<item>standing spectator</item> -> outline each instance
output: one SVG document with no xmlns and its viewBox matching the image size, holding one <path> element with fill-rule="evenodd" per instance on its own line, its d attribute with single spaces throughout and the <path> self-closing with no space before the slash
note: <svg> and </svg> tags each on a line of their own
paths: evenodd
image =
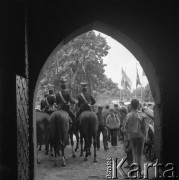
<svg viewBox="0 0 179 180">
<path fill-rule="evenodd" d="M 128 168 L 131 166 L 133 160 L 132 151 L 132 147 L 129 139 L 128 136 L 126 129 L 126 116 L 128 112 L 127 108 L 123 107 L 120 110 L 120 116 L 122 124 L 121 127 L 121 131 L 123 132 L 124 138 L 124 145 L 123 143 L 124 150 L 127 155 L 127 161 L 128 165 L 123 167 Z"/>
<path fill-rule="evenodd" d="M 99 150 L 100 146 L 100 135 L 102 132 L 103 138 L 103 142 L 104 150 L 108 150 L 109 148 L 108 149 L 107 134 L 107 130 L 105 126 L 105 122 L 104 122 L 105 120 L 102 112 L 103 108 L 104 107 L 100 106 L 99 105 L 98 110 L 96 114 L 98 118 L 98 127 L 97 142 L 97 150 Z"/>
<path fill-rule="evenodd" d="M 114 104 L 114 109 L 118 109 L 118 104 Z"/>
<path fill-rule="evenodd" d="M 117 134 L 119 141 L 122 140 L 123 140 L 123 136 L 120 130 L 120 128 L 122 124 L 120 116 L 120 111 L 118 107 L 117 107 L 113 110 L 116 112 L 114 112 L 118 117 L 120 121 L 120 126 L 118 130 L 117 129 Z"/>
<path fill-rule="evenodd" d="M 107 129 L 107 140 L 109 143 L 111 138 L 110 131 L 109 127 L 107 127 L 106 123 L 106 119 L 109 114 L 109 112 L 110 106 L 108 105 L 106 105 L 104 110 L 103 113 L 104 120 L 106 129 Z"/>
<path fill-rule="evenodd" d="M 111 145 L 116 148 L 115 149 L 117 148 L 117 130 L 118 130 L 120 125 L 120 121 L 117 115 L 115 114 L 114 113 L 114 109 L 110 109 L 109 112 L 111 113 L 107 116 L 106 123 L 110 130 L 111 136 Z"/>
<path fill-rule="evenodd" d="M 130 142 L 132 146 L 133 152 L 133 163 L 137 163 L 139 166 L 139 171 L 141 174 L 141 163 L 142 155 L 144 144 L 146 137 L 146 118 L 144 114 L 140 111 L 138 111 L 139 103 L 140 102 L 136 99 L 132 99 L 131 102 L 131 107 L 132 109 L 130 113 L 128 115 L 127 113 L 126 122 L 126 128 L 128 135 L 129 140 L 130 138 Z"/>
</svg>

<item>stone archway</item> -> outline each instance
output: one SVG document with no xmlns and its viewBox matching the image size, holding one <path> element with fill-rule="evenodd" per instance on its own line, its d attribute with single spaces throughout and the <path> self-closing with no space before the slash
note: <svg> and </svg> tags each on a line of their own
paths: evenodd
<svg viewBox="0 0 179 180">
<path fill-rule="evenodd" d="M 159 161 L 162 157 L 161 152 L 162 151 L 161 146 L 162 148 L 162 121 L 161 123 L 162 116 L 161 97 L 159 85 L 159 80 L 155 72 L 155 68 L 152 64 L 150 60 L 142 49 L 142 48 L 137 45 L 131 38 L 127 36 L 119 30 L 118 29 L 111 26 L 105 24 L 101 22 L 96 21 L 94 22 L 89 24 L 79 29 L 72 33 L 63 40 L 54 50 L 49 56 L 42 68 L 39 75 L 37 80 L 33 98 L 33 123 L 34 129 L 36 129 L 35 118 L 35 102 L 37 94 L 37 90 L 42 74 L 43 70 L 49 65 L 51 58 L 63 45 L 70 41 L 74 38 L 88 31 L 92 30 L 96 30 L 110 36 L 119 42 L 129 50 L 136 58 L 140 63 L 142 67 L 144 70 L 149 82 L 151 89 L 152 94 L 155 102 L 154 114 L 155 128 L 155 152 Z M 36 135 L 36 131 L 33 132 L 35 148 L 34 146 L 34 152 L 36 152 Z M 36 170 L 36 153 L 34 155 L 35 162 L 34 160 L 34 166 Z"/>
</svg>

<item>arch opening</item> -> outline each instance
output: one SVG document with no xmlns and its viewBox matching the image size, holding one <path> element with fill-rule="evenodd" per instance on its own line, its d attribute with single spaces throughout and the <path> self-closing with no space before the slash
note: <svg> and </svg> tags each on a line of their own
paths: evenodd
<svg viewBox="0 0 179 180">
<path fill-rule="evenodd" d="M 154 110 L 155 134 L 155 151 L 157 158 L 161 159 L 160 155 L 162 142 L 161 132 L 162 132 L 161 120 L 162 110 L 160 105 L 161 103 L 161 98 L 159 86 L 159 80 L 155 73 L 155 68 L 151 63 L 150 59 L 146 56 L 141 47 L 138 46 L 134 41 L 124 34 L 117 29 L 114 28 L 105 24 L 97 21 L 93 23 L 83 27 L 75 32 L 74 32 L 64 39 L 54 50 L 50 55 L 44 64 L 44 65 L 40 72 L 36 85 L 34 93 L 33 102 L 33 119 L 34 129 L 35 151 L 33 152 L 36 152 L 36 126 L 35 119 L 36 121 L 35 112 L 35 108 L 37 96 L 38 88 L 40 81 L 42 78 L 44 69 L 49 66 L 51 60 L 57 52 L 60 49 L 70 41 L 80 35 L 89 31 L 95 30 L 99 32 L 101 32 L 111 37 L 122 44 L 125 47 L 132 53 L 139 62 L 143 69 L 146 75 L 150 85 L 151 91 L 155 104 Z M 34 164 L 36 169 L 36 154 L 34 154 L 35 160 Z"/>
</svg>

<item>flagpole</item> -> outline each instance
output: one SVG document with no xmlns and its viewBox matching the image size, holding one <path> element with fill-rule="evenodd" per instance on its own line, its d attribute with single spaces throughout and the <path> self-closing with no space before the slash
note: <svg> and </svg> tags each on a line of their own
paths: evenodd
<svg viewBox="0 0 179 180">
<path fill-rule="evenodd" d="M 137 98 L 137 62 L 136 65 L 136 89 L 135 98 Z"/>
<path fill-rule="evenodd" d="M 121 85 L 120 94 L 120 103 L 122 100 L 122 87 Z M 121 69 L 121 83 L 122 81 L 122 67 Z"/>
<path fill-rule="evenodd" d="M 143 101 L 143 89 L 142 91 L 143 85 L 143 76 L 142 74 L 142 78 L 141 89 L 141 104 Z"/>
<path fill-rule="evenodd" d="M 125 85 L 125 97 L 128 97 L 127 96 L 127 87 Z M 126 66 L 125 68 L 125 75 L 126 73 Z M 124 80 L 126 81 L 126 79 Z M 126 84 L 126 82 L 124 83 Z M 128 98 L 126 98 L 126 99 L 127 99 Z"/>
</svg>

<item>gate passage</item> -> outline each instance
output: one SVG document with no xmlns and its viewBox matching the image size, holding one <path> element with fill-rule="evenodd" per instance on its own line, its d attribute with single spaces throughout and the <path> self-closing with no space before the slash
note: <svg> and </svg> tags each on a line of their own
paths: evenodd
<svg viewBox="0 0 179 180">
<path fill-rule="evenodd" d="M 17 148 L 18 170 L 18 180 L 23 180 L 21 179 L 28 180 L 29 180 L 29 123 L 28 110 L 28 106 L 27 101 L 28 103 L 27 83 L 26 79 L 22 77 L 17 75 L 16 78 L 16 88 L 17 108 Z"/>
</svg>

